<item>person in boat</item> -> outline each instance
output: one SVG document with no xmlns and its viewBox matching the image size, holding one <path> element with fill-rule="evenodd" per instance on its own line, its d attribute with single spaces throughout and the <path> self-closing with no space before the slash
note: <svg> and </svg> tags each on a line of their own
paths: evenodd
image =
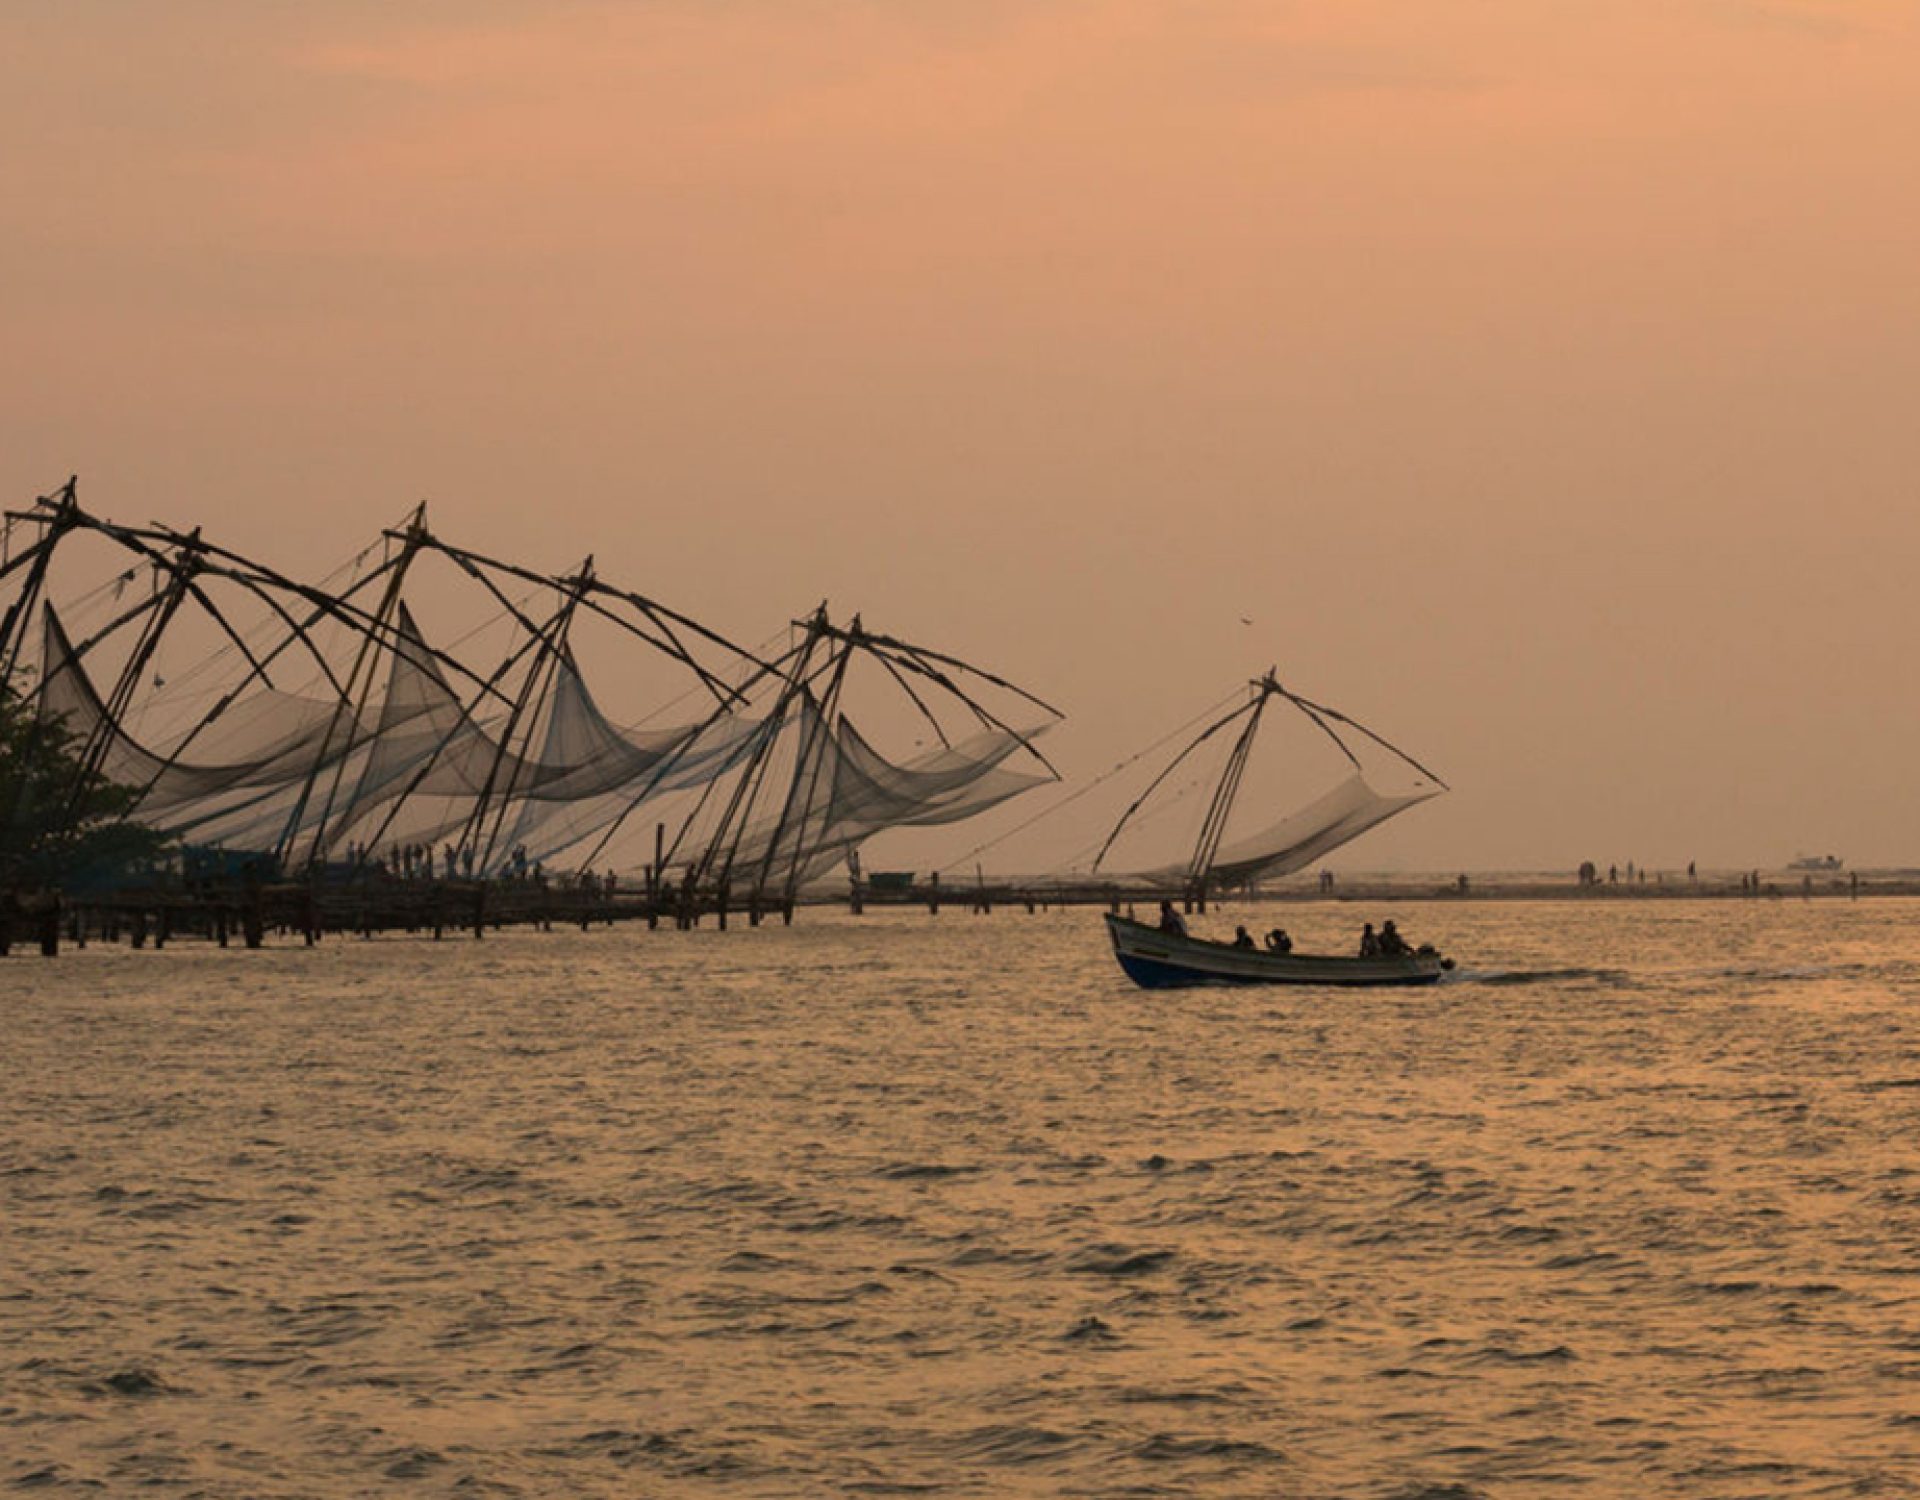
<svg viewBox="0 0 1920 1500">
<path fill-rule="evenodd" d="M 1293 942 L 1289 935 L 1284 929 L 1276 928 L 1269 931 L 1265 940 L 1268 951 L 1282 955 L 1292 952 Z"/>
<path fill-rule="evenodd" d="M 1412 951 L 1411 947 L 1399 933 L 1393 920 L 1390 919 L 1384 922 L 1377 941 L 1379 955 L 1386 957 L 1404 957 Z"/>
<path fill-rule="evenodd" d="M 1158 927 L 1162 932 L 1181 937 L 1188 936 L 1187 924 L 1182 916 L 1174 908 L 1170 900 L 1163 899 L 1160 904 Z"/>
<path fill-rule="evenodd" d="M 1380 950 L 1379 941 L 1372 924 L 1369 922 L 1364 924 L 1359 946 L 1359 956 L 1366 958 L 1379 956 Z"/>
<path fill-rule="evenodd" d="M 1236 933 L 1232 946 L 1237 949 L 1253 950 L 1256 945 L 1253 937 L 1244 924 L 1236 927 Z"/>
</svg>

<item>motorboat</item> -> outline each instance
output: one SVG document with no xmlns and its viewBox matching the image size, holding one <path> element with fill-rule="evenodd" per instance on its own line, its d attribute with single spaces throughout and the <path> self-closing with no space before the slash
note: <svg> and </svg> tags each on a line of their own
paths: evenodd
<svg viewBox="0 0 1920 1500">
<path fill-rule="evenodd" d="M 1144 988 L 1166 988 L 1213 984 L 1268 984 L 1363 987 L 1427 985 L 1436 982 L 1453 963 L 1428 947 L 1403 955 L 1370 957 L 1284 953 L 1195 938 L 1119 916 L 1105 916 L 1116 957 L 1129 978 Z"/>
</svg>

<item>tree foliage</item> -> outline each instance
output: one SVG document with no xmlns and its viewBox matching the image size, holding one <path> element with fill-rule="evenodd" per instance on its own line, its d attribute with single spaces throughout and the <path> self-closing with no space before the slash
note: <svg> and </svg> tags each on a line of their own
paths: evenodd
<svg viewBox="0 0 1920 1500">
<path fill-rule="evenodd" d="M 167 837 L 130 819 L 138 794 L 85 767 L 79 739 L 58 719 L 40 717 L 33 694 L 0 683 L 0 889 L 60 888 L 130 873 L 151 862 L 168 846 Z"/>
</svg>

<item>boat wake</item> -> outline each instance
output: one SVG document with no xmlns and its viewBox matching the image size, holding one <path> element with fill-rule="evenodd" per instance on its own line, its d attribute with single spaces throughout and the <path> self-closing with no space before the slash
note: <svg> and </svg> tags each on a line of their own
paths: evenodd
<svg viewBox="0 0 1920 1500">
<path fill-rule="evenodd" d="M 1522 986 L 1539 984 L 1588 983 L 1611 988 L 1623 988 L 1635 983 L 1633 977 L 1626 969 L 1575 966 L 1539 969 L 1477 969 L 1457 968 L 1442 978 L 1442 985 Z"/>
<path fill-rule="evenodd" d="M 1458 968 L 1441 979 L 1444 985 L 1468 984 L 1494 987 L 1548 984 L 1586 984 L 1613 990 L 1650 986 L 1686 989 L 1692 986 L 1719 987 L 1729 982 L 1774 985 L 1852 978 L 1894 979 L 1899 974 L 1888 966 L 1853 963 L 1728 965 L 1639 971 L 1607 967 L 1573 966 L 1532 969 Z"/>
</svg>

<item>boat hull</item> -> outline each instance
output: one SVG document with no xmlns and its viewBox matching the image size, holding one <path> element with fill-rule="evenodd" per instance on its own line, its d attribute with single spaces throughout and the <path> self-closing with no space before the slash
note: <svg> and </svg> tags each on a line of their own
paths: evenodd
<svg viewBox="0 0 1920 1500">
<path fill-rule="evenodd" d="M 1277 985 L 1376 987 L 1428 985 L 1436 982 L 1449 964 L 1437 954 L 1426 952 L 1395 957 L 1369 958 L 1303 954 L 1278 954 L 1165 933 L 1153 926 L 1110 915 L 1105 918 L 1117 960 L 1130 979 L 1143 988 L 1170 988 L 1203 985 Z"/>
</svg>

